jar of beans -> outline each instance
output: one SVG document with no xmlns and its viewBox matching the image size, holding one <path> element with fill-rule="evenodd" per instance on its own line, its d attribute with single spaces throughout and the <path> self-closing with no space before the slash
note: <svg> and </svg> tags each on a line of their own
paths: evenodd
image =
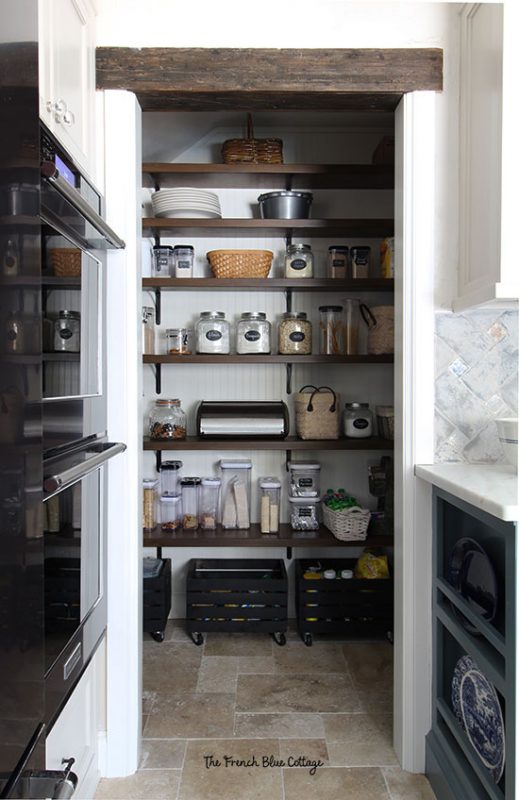
<svg viewBox="0 0 519 800">
<path fill-rule="evenodd" d="M 305 312 L 294 312 L 290 311 L 283 314 L 282 319 L 279 325 L 278 338 L 278 348 L 280 354 L 310 354 L 312 350 L 312 326 Z"/>
<path fill-rule="evenodd" d="M 154 407 L 150 415 L 149 422 L 149 433 L 150 439 L 157 440 L 186 439 L 186 417 L 185 412 L 181 409 L 180 399 L 160 399 L 155 401 Z"/>
</svg>

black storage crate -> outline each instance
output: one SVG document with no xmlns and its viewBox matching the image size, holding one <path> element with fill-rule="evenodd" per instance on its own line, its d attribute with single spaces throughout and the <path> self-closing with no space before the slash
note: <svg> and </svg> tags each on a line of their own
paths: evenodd
<svg viewBox="0 0 519 800">
<path fill-rule="evenodd" d="M 194 559 L 189 562 L 187 581 L 187 593 L 186 628 L 197 645 L 203 642 L 201 632 L 216 631 L 238 632 L 242 631 L 271 633 L 279 644 L 284 644 L 288 621 L 288 581 L 284 561 L 277 559 Z"/>
<path fill-rule="evenodd" d="M 306 644 L 311 646 L 313 633 L 337 633 L 345 635 L 360 636 L 375 634 L 390 634 L 393 629 L 393 579 L 341 579 L 305 579 L 303 576 L 307 569 L 316 565 L 316 560 L 299 559 L 295 561 L 296 573 L 296 610 L 298 631 Z M 318 559 L 322 570 L 333 569 L 340 575 L 341 570 L 348 569 L 353 570 L 357 559 Z"/>
<path fill-rule="evenodd" d="M 156 641 L 164 641 L 164 632 L 171 607 L 171 559 L 163 559 L 159 574 L 155 577 L 144 577 L 143 582 L 143 632 L 149 632 Z"/>
</svg>

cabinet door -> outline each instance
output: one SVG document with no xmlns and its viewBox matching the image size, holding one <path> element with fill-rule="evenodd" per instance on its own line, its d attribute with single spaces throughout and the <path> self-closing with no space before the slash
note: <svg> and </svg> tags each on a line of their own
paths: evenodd
<svg viewBox="0 0 519 800">
<path fill-rule="evenodd" d="M 93 173 L 94 148 L 93 139 L 95 104 L 95 53 L 93 43 L 93 12 L 85 0 L 42 0 L 40 4 L 40 113 L 44 121 L 72 156 L 89 174 Z"/>
</svg>

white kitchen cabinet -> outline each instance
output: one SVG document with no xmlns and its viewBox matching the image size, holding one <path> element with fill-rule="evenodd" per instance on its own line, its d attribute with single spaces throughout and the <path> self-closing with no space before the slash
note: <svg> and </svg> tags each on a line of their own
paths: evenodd
<svg viewBox="0 0 519 800">
<path fill-rule="evenodd" d="M 94 8 L 89 0 L 39 0 L 39 35 L 40 45 L 39 56 L 40 66 L 39 95 L 40 117 L 79 165 L 90 175 L 95 175 L 95 75 Z"/>
<path fill-rule="evenodd" d="M 512 114 L 516 107 L 515 86 L 512 78 L 519 73 L 519 62 L 516 42 L 512 41 L 513 15 L 518 16 L 513 4 L 482 3 L 465 5 L 461 11 L 460 82 L 460 137 L 459 148 L 460 172 L 460 253 L 458 295 L 452 307 L 457 310 L 485 304 L 519 299 L 519 280 L 513 243 L 515 236 L 516 220 L 512 210 L 515 198 L 518 159 L 517 144 L 512 131 Z"/>
</svg>

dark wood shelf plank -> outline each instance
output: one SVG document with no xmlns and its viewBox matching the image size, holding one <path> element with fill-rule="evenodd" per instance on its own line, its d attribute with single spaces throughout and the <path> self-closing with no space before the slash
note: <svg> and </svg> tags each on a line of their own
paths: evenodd
<svg viewBox="0 0 519 800">
<path fill-rule="evenodd" d="M 283 236 L 287 232 L 304 234 L 309 237 L 349 236 L 366 237 L 382 237 L 394 235 L 394 221 L 390 219 L 290 219 L 224 218 L 213 219 L 167 218 L 152 218 L 142 218 L 143 234 L 148 235 L 161 230 L 166 235 L 169 230 L 172 234 L 194 235 L 206 233 L 212 236 L 230 236 L 232 231 L 239 231 L 241 236 L 255 236 L 263 234 Z"/>
<path fill-rule="evenodd" d="M 394 292 L 394 279 L 375 278 L 347 280 L 324 278 L 299 279 L 275 278 L 256 279 L 252 278 L 186 278 L 182 279 L 172 278 L 143 278 L 143 289 L 180 290 L 199 290 L 224 291 L 228 290 L 241 291 L 284 291 L 289 289 L 297 291 L 311 292 L 315 291 L 346 292 Z"/>
<path fill-rule="evenodd" d="M 152 530 L 143 532 L 143 546 L 148 547 L 275 547 L 373 547 L 378 546 L 382 547 L 393 546 L 394 540 L 392 534 L 382 534 L 368 535 L 367 539 L 363 541 L 346 542 L 336 539 L 326 527 L 322 526 L 316 531 L 293 531 L 289 524 L 281 524 L 279 534 L 261 534 L 257 523 L 253 523 L 250 529 L 245 530 L 223 529 L 219 527 L 214 531 L 197 530 L 191 531 L 162 532 L 159 526 Z"/>
<path fill-rule="evenodd" d="M 394 354 L 370 355 L 272 355 L 261 354 L 253 355 L 214 355 L 204 354 L 182 355 L 156 355 L 143 355 L 143 363 L 178 364 L 251 364 L 255 363 L 290 364 L 390 364 L 394 363 Z"/>
<path fill-rule="evenodd" d="M 342 438 L 335 440 L 305 440 L 291 436 L 284 439 L 255 439 L 251 438 L 231 439 L 209 439 L 196 436 L 189 436 L 185 439 L 157 441 L 144 437 L 144 450 L 151 451 L 171 451 L 197 451 L 204 450 L 208 451 L 267 450 L 276 451 L 299 450 L 314 450 L 389 451 L 393 451 L 393 441 L 376 437 L 371 437 L 363 439 L 350 439 Z"/>
</svg>

